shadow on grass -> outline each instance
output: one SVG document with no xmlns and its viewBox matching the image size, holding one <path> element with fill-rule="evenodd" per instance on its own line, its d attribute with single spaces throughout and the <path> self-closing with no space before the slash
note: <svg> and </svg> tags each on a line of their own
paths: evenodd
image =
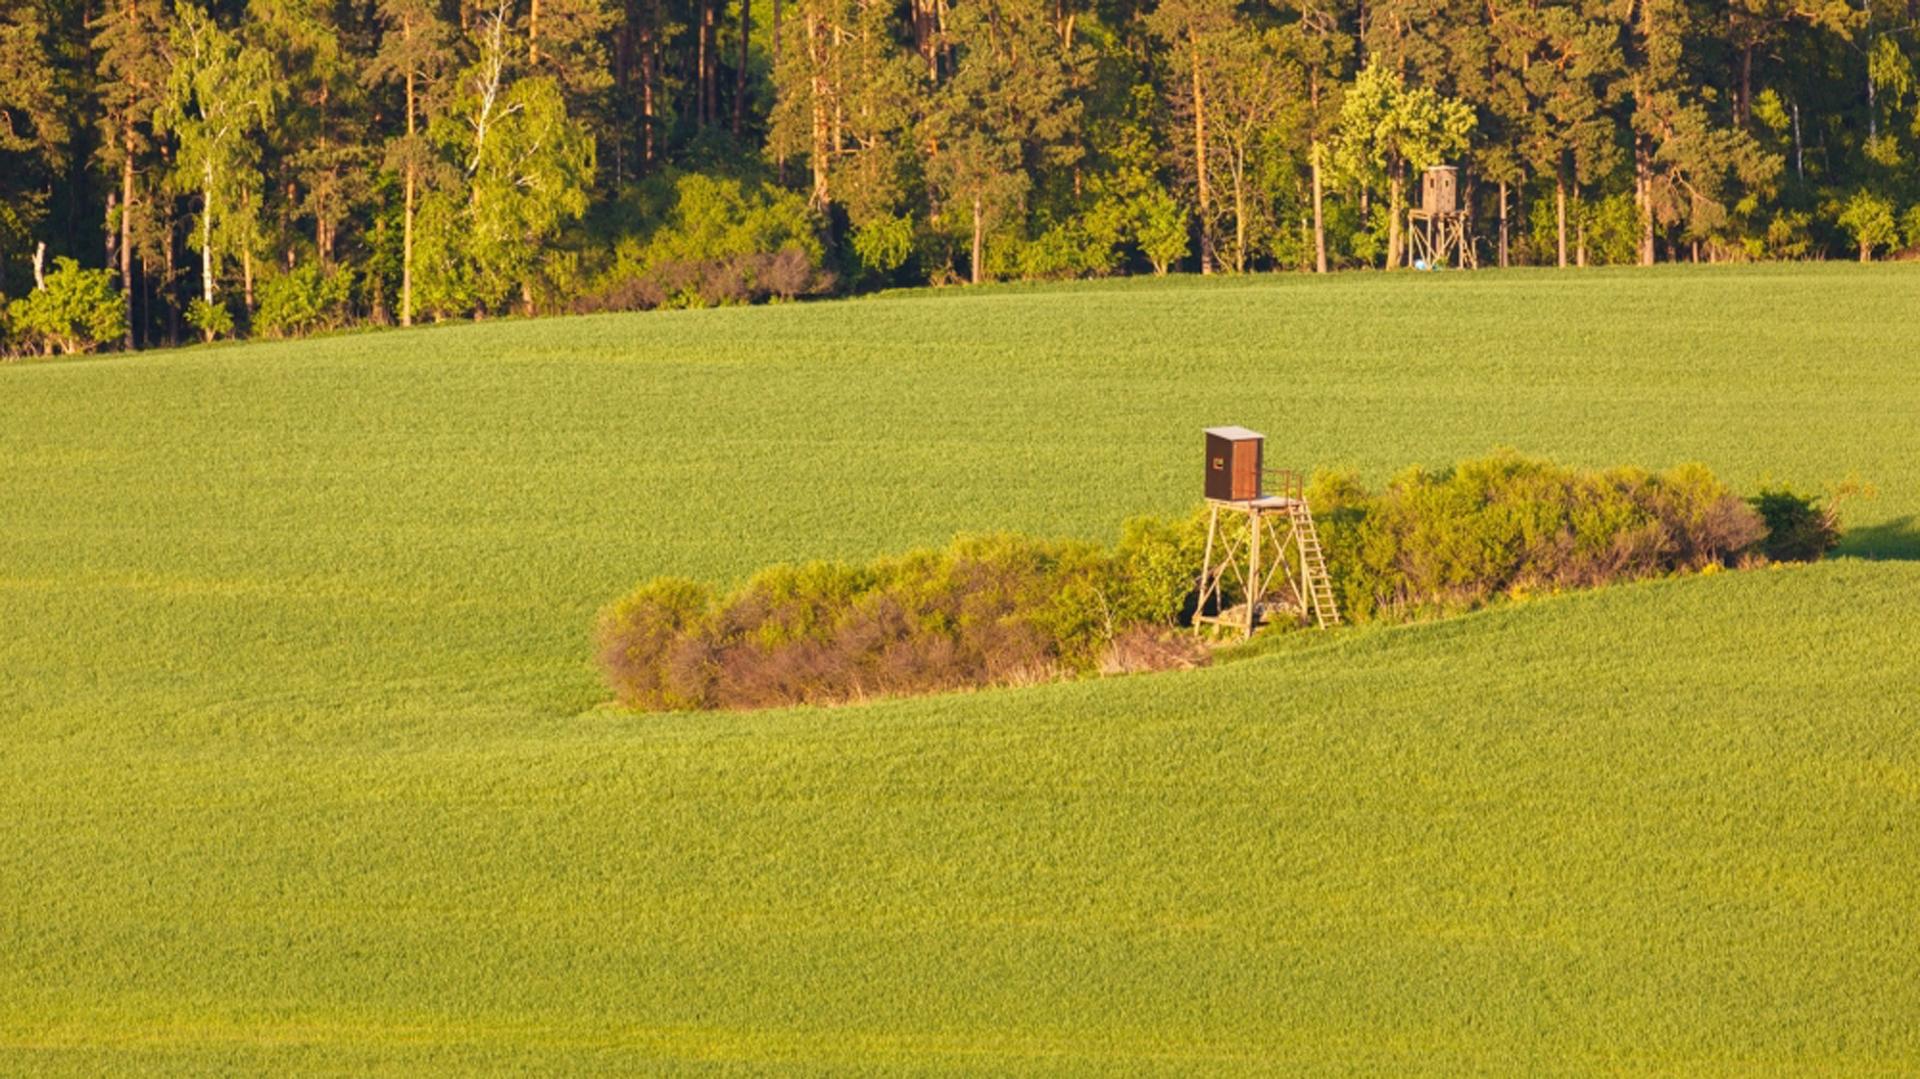
<svg viewBox="0 0 1920 1079">
<path fill-rule="evenodd" d="M 1920 525 L 1914 516 L 1909 515 L 1871 526 L 1845 529 L 1842 542 L 1834 554 L 1872 560 L 1920 560 Z"/>
</svg>

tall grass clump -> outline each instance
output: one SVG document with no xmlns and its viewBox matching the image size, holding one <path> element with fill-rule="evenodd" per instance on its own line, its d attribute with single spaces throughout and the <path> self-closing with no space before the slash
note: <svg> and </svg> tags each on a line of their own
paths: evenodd
<svg viewBox="0 0 1920 1079">
<path fill-rule="evenodd" d="M 962 538 L 944 549 L 919 551 L 862 565 L 821 562 L 770 567 L 723 597 L 697 582 L 667 577 L 648 582 L 602 614 L 598 635 L 600 664 L 622 703 L 642 710 L 741 709 L 800 703 L 823 704 L 978 686 L 1013 684 L 1101 671 L 1151 669 L 1199 661 L 1197 646 L 1170 633 L 1193 581 L 1182 532 L 1153 522 L 1132 523 L 1116 548 L 1003 535 Z"/>
</svg>

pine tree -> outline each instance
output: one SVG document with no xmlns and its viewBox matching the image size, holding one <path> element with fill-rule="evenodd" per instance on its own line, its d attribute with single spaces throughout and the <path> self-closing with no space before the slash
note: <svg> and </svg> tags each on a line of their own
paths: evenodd
<svg viewBox="0 0 1920 1079">
<path fill-rule="evenodd" d="M 289 266 L 294 262 L 294 218 L 311 219 L 313 254 L 324 268 L 336 260 L 341 231 L 369 192 L 371 159 L 365 127 L 367 111 L 360 75 L 366 60 L 350 26 L 342 24 L 330 0 L 249 0 L 248 39 L 273 57 L 276 68 L 283 73 L 285 102 L 267 142 L 271 151 L 272 191 L 280 197 L 281 240 Z"/>
<path fill-rule="evenodd" d="M 1304 143 L 1298 147 L 1309 172 L 1314 268 L 1317 273 L 1329 272 L 1324 205 L 1328 145 L 1337 127 L 1345 74 L 1356 41 L 1346 28 L 1355 17 L 1345 0 L 1289 0 L 1295 17 L 1281 32 L 1291 38 L 1287 49 L 1297 58 L 1305 89 L 1299 134 Z"/>
<path fill-rule="evenodd" d="M 96 156 L 99 165 L 110 174 L 119 174 L 118 211 L 105 223 L 109 235 L 117 234 L 118 275 L 127 306 L 125 346 L 135 347 L 136 322 L 133 316 L 133 262 L 140 236 L 151 229 L 142 210 L 157 197 L 157 185 L 142 180 L 154 166 L 152 118 L 166 98 L 169 72 L 165 47 L 168 37 L 167 16 L 159 0 L 117 0 L 106 7 L 94 23 L 93 49 L 99 58 L 95 90 L 102 108 L 100 141 Z"/>
<path fill-rule="evenodd" d="M 987 238 L 998 226 L 1018 218 L 1036 170 L 1072 165 L 1080 150 L 1069 138 L 1079 122 L 1081 103 L 1071 94 L 1076 74 L 1044 0 L 982 0 L 952 12 L 947 31 L 955 47 L 956 61 L 951 77 L 937 90 L 923 128 L 926 177 L 936 202 L 935 213 L 965 220 L 970 244 L 969 277 L 976 284 L 987 279 Z"/>
<path fill-rule="evenodd" d="M 7 254 L 10 248 L 26 249 L 42 218 L 54 183 L 67 163 L 71 138 L 67 122 L 69 96 L 60 77 L 48 13 L 37 0 L 0 0 L 0 294 L 4 294 Z"/>
<path fill-rule="evenodd" d="M 1234 230 L 1231 258 L 1235 273 L 1247 270 L 1249 248 L 1266 222 L 1266 204 L 1271 198 L 1262 181 L 1263 164 L 1273 148 L 1293 140 L 1292 132 L 1302 125 L 1304 75 L 1285 50 L 1282 37 L 1242 21 L 1224 38 L 1213 91 L 1214 131 L 1218 140 L 1223 171 L 1227 179 Z"/>
<path fill-rule="evenodd" d="M 1629 10 L 1628 49 L 1621 84 L 1631 103 L 1635 201 L 1641 215 L 1640 263 L 1648 266 L 1655 261 L 1655 238 L 1661 230 L 1685 226 L 1695 242 L 1708 237 L 1727 220 L 1727 194 L 1737 186 L 1764 189 L 1777 176 L 1782 163 L 1777 156 L 1766 153 L 1748 132 L 1714 120 L 1705 97 L 1688 78 L 1685 44 L 1692 29 L 1692 14 L 1682 0 L 1638 0 Z"/>
<path fill-rule="evenodd" d="M 455 63 L 452 26 L 442 18 L 436 0 L 380 0 L 380 18 L 383 30 L 378 51 L 368 65 L 364 77 L 375 84 L 399 84 L 403 93 L 403 126 L 388 141 L 386 167 L 402 176 L 402 245 L 399 323 L 411 326 L 416 312 L 414 289 L 416 216 L 423 181 L 431 163 L 425 131 L 445 95 L 439 91 L 439 82 Z"/>
</svg>

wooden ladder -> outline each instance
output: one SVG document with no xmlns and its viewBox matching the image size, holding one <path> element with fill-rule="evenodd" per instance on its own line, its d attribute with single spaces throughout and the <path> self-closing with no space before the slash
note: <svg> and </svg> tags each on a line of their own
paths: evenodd
<svg viewBox="0 0 1920 1079">
<path fill-rule="evenodd" d="M 1318 626 L 1324 628 L 1342 623 L 1316 524 L 1307 503 L 1302 499 L 1295 499 L 1289 509 L 1302 556 L 1304 581 Z"/>
</svg>

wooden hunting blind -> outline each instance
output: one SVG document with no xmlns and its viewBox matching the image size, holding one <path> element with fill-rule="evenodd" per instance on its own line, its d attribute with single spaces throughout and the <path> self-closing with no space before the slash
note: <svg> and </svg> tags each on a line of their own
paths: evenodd
<svg viewBox="0 0 1920 1079">
<path fill-rule="evenodd" d="M 1317 529 L 1306 501 L 1301 473 L 1293 470 L 1267 470 L 1264 465 L 1264 435 L 1241 426 L 1206 428 L 1206 464 L 1204 488 L 1209 508 L 1209 528 L 1193 622 L 1197 632 L 1205 624 L 1239 630 L 1249 636 L 1264 617 L 1280 612 L 1304 621 L 1310 617 L 1323 627 L 1341 622 Z"/>
<path fill-rule="evenodd" d="M 1420 204 L 1407 210 L 1406 254 L 1408 265 L 1426 269 L 1449 267 L 1466 269 L 1477 267 L 1477 256 L 1470 228 L 1470 213 L 1460 196 L 1458 168 L 1447 165 L 1436 165 L 1425 170 L 1422 179 Z"/>
<path fill-rule="evenodd" d="M 1421 208 L 1430 213 L 1454 213 L 1459 211 L 1458 188 L 1458 170 L 1455 166 L 1440 165 L 1429 168 L 1424 172 Z"/>
<path fill-rule="evenodd" d="M 1264 436 L 1241 426 L 1211 427 L 1205 431 L 1207 462 L 1205 488 L 1206 498 L 1227 501 L 1239 501 L 1259 498 Z"/>
</svg>

